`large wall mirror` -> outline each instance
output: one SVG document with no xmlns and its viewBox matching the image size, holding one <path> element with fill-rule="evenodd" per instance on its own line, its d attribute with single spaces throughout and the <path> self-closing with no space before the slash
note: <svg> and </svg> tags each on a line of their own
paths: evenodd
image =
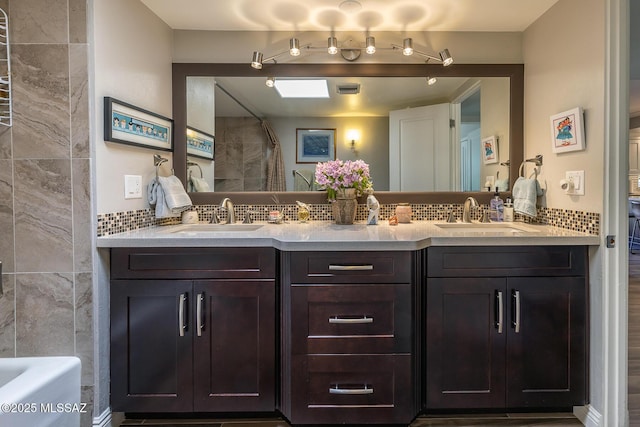
<svg viewBox="0 0 640 427">
<path fill-rule="evenodd" d="M 326 131 L 331 138 L 333 152 L 327 156 L 347 160 L 360 158 L 370 164 L 375 189 L 382 201 L 395 199 L 450 202 L 461 201 L 468 192 L 485 199 L 488 180 L 502 191 L 508 191 L 517 177 L 519 166 L 523 159 L 523 64 L 455 64 L 447 68 L 430 64 L 266 64 L 260 72 L 245 64 L 175 63 L 173 67 L 173 112 L 175 123 L 174 168 L 189 190 L 195 203 L 215 203 L 228 195 L 239 202 L 258 203 L 262 200 L 269 202 L 273 194 L 265 191 L 266 169 L 270 148 L 261 130 L 259 119 L 266 119 L 275 130 L 282 147 L 288 192 L 278 194 L 283 202 L 302 197 L 299 192 L 305 192 L 306 201 L 321 203 L 326 199 L 323 191 L 315 191 L 312 181 L 315 158 L 301 151 L 301 134 L 313 130 Z M 328 82 L 329 98 L 313 99 L 282 99 L 273 88 L 265 84 L 269 77 L 277 80 L 322 78 Z M 437 130 L 436 120 L 445 120 L 444 130 Z M 429 86 L 426 76 L 437 78 L 437 82 Z M 215 152 L 207 153 L 209 142 L 214 144 Z M 426 136 L 424 129 L 434 129 L 432 136 Z"/>
</svg>

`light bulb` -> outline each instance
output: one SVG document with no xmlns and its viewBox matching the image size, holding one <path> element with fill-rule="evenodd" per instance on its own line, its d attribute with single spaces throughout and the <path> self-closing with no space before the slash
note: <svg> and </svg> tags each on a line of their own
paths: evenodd
<svg viewBox="0 0 640 427">
<path fill-rule="evenodd" d="M 327 50 L 328 54 L 334 55 L 338 53 L 337 40 L 335 37 L 329 37 L 328 40 L 328 46 Z"/>
<path fill-rule="evenodd" d="M 403 53 L 405 56 L 409 56 L 413 54 L 413 47 L 412 40 L 411 38 L 407 38 L 403 40 Z"/>
<path fill-rule="evenodd" d="M 299 40 L 295 38 L 291 38 L 293 39 L 290 39 L 290 51 L 289 51 L 291 56 L 298 56 L 300 55 L 300 51 Z"/>
<path fill-rule="evenodd" d="M 367 36 L 369 37 L 366 37 L 366 50 L 365 50 L 367 54 L 374 54 L 376 51 L 375 42 L 375 38 L 371 36 Z"/>
</svg>

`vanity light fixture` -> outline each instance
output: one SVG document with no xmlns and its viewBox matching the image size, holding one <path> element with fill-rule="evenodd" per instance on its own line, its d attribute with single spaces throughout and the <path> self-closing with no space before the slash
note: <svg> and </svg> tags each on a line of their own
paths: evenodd
<svg viewBox="0 0 640 427">
<path fill-rule="evenodd" d="M 364 47 L 364 51 L 371 56 L 379 50 L 397 50 L 406 56 L 416 55 L 426 59 L 427 62 L 432 61 L 440 63 L 444 66 L 449 66 L 454 62 L 453 58 L 447 48 L 440 51 L 437 55 L 427 53 L 414 49 L 412 38 L 404 38 L 402 45 L 391 44 L 390 48 L 376 47 L 375 37 L 366 35 Z M 271 62 L 276 63 L 276 58 L 287 53 L 293 57 L 301 56 L 302 48 L 313 53 L 321 51 L 325 51 L 325 48 L 314 47 L 310 44 L 306 45 L 301 45 L 299 39 L 292 37 L 289 41 L 289 50 L 281 52 L 275 55 L 265 58 L 262 53 L 254 50 L 251 65 L 255 69 L 260 70 L 265 62 Z M 358 59 L 362 50 L 362 44 L 354 44 L 352 40 L 343 43 L 342 47 L 338 46 L 338 42 L 335 36 L 330 36 L 327 40 L 326 52 L 331 55 L 341 53 L 344 59 L 350 61 L 354 61 Z"/>
</svg>

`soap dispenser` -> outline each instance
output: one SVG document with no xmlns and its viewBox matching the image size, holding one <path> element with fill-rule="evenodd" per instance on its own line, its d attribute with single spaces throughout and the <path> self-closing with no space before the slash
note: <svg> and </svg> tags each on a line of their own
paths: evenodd
<svg viewBox="0 0 640 427">
<path fill-rule="evenodd" d="M 507 198 L 504 207 L 504 221 L 507 222 L 513 222 L 514 220 L 514 211 L 513 204 L 510 198 Z"/>
<path fill-rule="evenodd" d="M 496 222 L 500 222 L 504 219 L 503 215 L 504 211 L 504 203 L 500 196 L 498 191 L 498 187 L 496 187 L 496 192 L 494 193 L 494 197 L 490 202 L 490 220 Z"/>
</svg>

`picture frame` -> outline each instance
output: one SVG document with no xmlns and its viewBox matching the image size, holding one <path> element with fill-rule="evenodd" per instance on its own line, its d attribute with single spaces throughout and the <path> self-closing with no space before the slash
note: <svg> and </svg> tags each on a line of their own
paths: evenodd
<svg viewBox="0 0 640 427">
<path fill-rule="evenodd" d="M 165 151 L 173 151 L 173 120 L 163 116 L 143 109 L 111 97 L 104 97 L 104 140 L 113 142 Z"/>
<path fill-rule="evenodd" d="M 481 139 L 481 143 L 482 157 L 485 164 L 491 164 L 498 163 L 498 138 L 495 136 L 492 136 Z"/>
<path fill-rule="evenodd" d="M 187 126 L 186 134 L 187 144 L 187 156 L 193 156 L 214 161 L 215 143 L 215 136 L 199 130 L 193 127 Z"/>
<path fill-rule="evenodd" d="M 552 115 L 550 119 L 552 143 L 552 152 L 559 153 L 584 150 L 585 148 L 584 122 L 583 117 L 584 113 L 581 107 L 576 108 Z"/>
<path fill-rule="evenodd" d="M 335 160 L 336 155 L 335 134 L 336 129 L 304 129 L 298 128 L 296 131 L 296 163 L 302 164 L 306 163 L 310 164 L 332 160 Z"/>
</svg>

